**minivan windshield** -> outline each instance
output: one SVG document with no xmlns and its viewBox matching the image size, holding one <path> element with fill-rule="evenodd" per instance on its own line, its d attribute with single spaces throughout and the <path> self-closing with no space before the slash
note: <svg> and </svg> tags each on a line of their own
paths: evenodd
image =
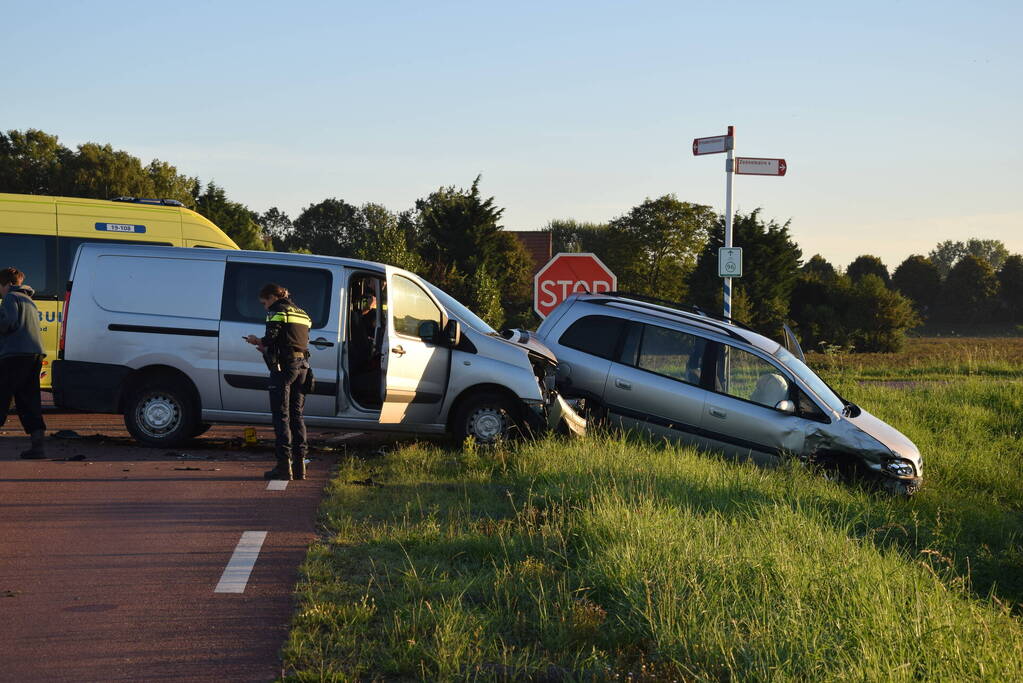
<svg viewBox="0 0 1023 683">
<path fill-rule="evenodd" d="M 779 346 L 774 355 L 789 369 L 794 373 L 819 397 L 834 411 L 841 414 L 844 410 L 845 404 L 825 382 L 806 365 L 783 347 Z"/>
<path fill-rule="evenodd" d="M 497 332 L 484 321 L 462 304 L 442 290 L 431 284 L 427 283 L 429 288 L 451 315 L 457 318 L 463 323 L 469 326 L 478 332 L 488 335 L 497 335 Z"/>
</svg>

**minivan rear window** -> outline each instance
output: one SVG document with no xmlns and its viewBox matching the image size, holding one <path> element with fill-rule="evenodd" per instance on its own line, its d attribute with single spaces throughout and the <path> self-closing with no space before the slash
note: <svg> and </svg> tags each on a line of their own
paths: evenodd
<svg viewBox="0 0 1023 683">
<path fill-rule="evenodd" d="M 312 320 L 314 329 L 325 327 L 329 320 L 331 296 L 333 289 L 331 272 L 325 269 L 272 265 L 261 263 L 228 262 L 226 269 L 221 318 L 230 321 L 260 323 L 266 320 L 266 311 L 258 300 L 259 291 L 265 284 L 276 283 L 289 291 L 291 300 L 296 306 L 306 311 Z"/>
<path fill-rule="evenodd" d="M 561 336 L 558 343 L 563 346 L 585 352 L 606 359 L 613 359 L 622 330 L 627 321 L 623 319 L 600 315 L 589 315 L 576 320 Z"/>
</svg>

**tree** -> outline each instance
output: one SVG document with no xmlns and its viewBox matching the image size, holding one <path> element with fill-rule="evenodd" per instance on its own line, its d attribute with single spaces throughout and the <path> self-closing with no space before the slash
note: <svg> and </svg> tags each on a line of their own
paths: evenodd
<svg viewBox="0 0 1023 683">
<path fill-rule="evenodd" d="M 966 241 L 965 248 L 966 252 L 989 264 L 993 270 L 998 271 L 1002 266 L 1009 255 L 1008 250 L 1002 241 L 993 239 L 982 239 L 972 238 Z"/>
<path fill-rule="evenodd" d="M 467 287 L 469 294 L 467 299 L 470 309 L 491 326 L 500 330 L 505 321 L 505 316 L 501 301 L 501 293 L 497 280 L 490 275 L 486 268 L 478 268 L 467 280 Z"/>
<path fill-rule="evenodd" d="M 746 215 L 736 214 L 733 222 L 734 244 L 743 248 L 745 275 L 741 278 L 733 279 L 733 304 L 739 296 L 747 297 L 749 309 L 748 318 L 741 318 L 737 310 L 733 310 L 733 318 L 745 322 L 770 335 L 777 335 L 789 317 L 791 296 L 799 273 L 801 251 L 791 238 L 789 231 L 790 222 L 779 224 L 773 220 L 766 222 L 760 217 L 760 208 Z M 690 280 L 693 301 L 710 312 L 722 311 L 722 284 L 718 272 L 718 249 L 723 246 L 724 218 L 719 216 L 717 226 L 701 252 Z"/>
<path fill-rule="evenodd" d="M 422 261 L 409 242 L 408 235 L 401 223 L 400 217 L 379 204 L 367 203 L 360 208 L 366 227 L 365 233 L 361 238 L 355 252 L 356 257 L 399 267 L 412 272 L 419 272 L 422 268 Z"/>
<path fill-rule="evenodd" d="M 0 132 L 0 187 L 5 192 L 31 194 L 59 194 L 58 183 L 63 163 L 72 152 L 58 143 L 58 138 L 35 129 L 30 129 L 24 132 L 10 130 L 5 134 Z"/>
<path fill-rule="evenodd" d="M 928 259 L 936 266 L 940 275 L 943 280 L 947 277 L 952 268 L 966 253 L 966 248 L 963 242 L 947 240 L 939 243 L 928 255 Z"/>
<path fill-rule="evenodd" d="M 879 257 L 869 255 L 861 255 L 854 260 L 846 269 L 846 274 L 855 282 L 867 274 L 873 274 L 877 276 L 884 282 L 886 286 L 890 285 L 891 279 L 887 269 Z"/>
<path fill-rule="evenodd" d="M 257 222 L 258 215 L 241 204 L 227 199 L 225 191 L 211 181 L 202 193 L 195 198 L 196 211 L 212 221 L 232 239 L 241 249 L 266 250 L 272 246 L 264 240 L 260 226 Z"/>
<path fill-rule="evenodd" d="M 687 278 L 692 271 L 712 229 L 715 217 L 710 207 L 679 201 L 672 193 L 653 200 L 649 199 L 609 223 L 607 236 L 612 240 L 613 247 L 608 249 L 606 265 L 615 272 L 621 289 L 673 300 L 683 300 L 687 293 Z"/>
<path fill-rule="evenodd" d="M 833 265 L 829 262 L 820 254 L 816 254 L 805 263 L 802 268 L 803 272 L 814 275 L 823 280 L 830 280 L 837 277 L 837 272 Z"/>
<path fill-rule="evenodd" d="M 912 255 L 902 262 L 896 269 L 892 278 L 893 287 L 911 300 L 920 314 L 926 317 L 932 309 L 941 289 L 941 278 L 937 267 L 928 259 L 919 255 Z"/>
<path fill-rule="evenodd" d="M 890 290 L 879 276 L 869 273 L 854 281 L 850 290 L 848 304 L 845 308 L 846 324 L 853 347 L 859 351 L 870 352 L 897 352 L 905 344 L 905 332 L 921 323 L 909 299 L 897 292 Z"/>
<path fill-rule="evenodd" d="M 289 216 L 276 207 L 272 207 L 262 214 L 258 215 L 257 220 L 262 233 L 263 239 L 272 243 L 274 250 L 279 251 L 290 251 L 289 242 L 293 237 L 294 226 Z"/>
<path fill-rule="evenodd" d="M 950 270 L 943 289 L 942 316 L 946 320 L 958 322 L 975 323 L 984 321 L 992 315 L 999 283 L 998 279 L 988 263 L 971 254 L 967 254 Z"/>
<path fill-rule="evenodd" d="M 591 252 L 596 253 L 595 249 L 602 249 L 607 239 L 608 223 L 601 223 L 579 222 L 572 219 L 558 219 L 549 222 L 544 229 L 552 234 L 552 250 L 554 254 L 565 252 L 570 253 Z"/>
<path fill-rule="evenodd" d="M 503 230 L 499 222 L 504 211 L 497 206 L 493 197 L 483 198 L 479 189 L 480 179 L 478 175 L 469 189 L 442 187 L 427 197 L 416 201 L 416 220 L 420 242 L 420 252 L 428 278 L 463 300 L 472 300 L 464 288 L 470 286 L 477 271 L 484 268 L 497 282 L 505 311 L 514 315 L 523 314 L 529 307 L 533 267 L 531 258 L 515 236 Z"/>
<path fill-rule="evenodd" d="M 1015 254 L 1006 258 L 998 274 L 1001 299 L 1013 321 L 1023 321 L 1023 256 Z"/>
<path fill-rule="evenodd" d="M 294 229 L 288 242 L 288 247 L 305 249 L 314 254 L 344 257 L 353 257 L 367 230 L 364 216 L 357 207 L 340 199 L 330 198 L 306 207 L 294 221 Z"/>
</svg>

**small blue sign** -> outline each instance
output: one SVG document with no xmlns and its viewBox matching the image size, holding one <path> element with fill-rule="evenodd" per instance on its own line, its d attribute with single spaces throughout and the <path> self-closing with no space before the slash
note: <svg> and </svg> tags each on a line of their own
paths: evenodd
<svg viewBox="0 0 1023 683">
<path fill-rule="evenodd" d="M 133 233 L 140 234 L 146 232 L 146 226 L 142 225 L 115 223 L 102 223 L 98 222 L 94 224 L 97 231 L 102 231 L 120 233 Z"/>
</svg>

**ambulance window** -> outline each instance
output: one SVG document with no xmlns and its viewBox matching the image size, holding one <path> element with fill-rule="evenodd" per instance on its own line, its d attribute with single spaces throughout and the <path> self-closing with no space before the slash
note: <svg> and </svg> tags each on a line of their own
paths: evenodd
<svg viewBox="0 0 1023 683">
<path fill-rule="evenodd" d="M 312 320 L 314 329 L 325 327 L 329 320 L 332 288 L 332 274 L 326 269 L 277 266 L 266 263 L 247 263 L 233 262 L 227 264 L 221 315 L 222 319 L 239 322 L 263 323 L 267 313 L 258 300 L 258 293 L 265 284 L 274 283 L 286 288 L 294 305 L 306 311 Z"/>
<path fill-rule="evenodd" d="M 12 266 L 25 273 L 25 283 L 33 288 L 37 299 L 54 299 L 63 296 L 63 285 L 56 266 L 56 250 L 55 237 L 49 236 L 22 234 L 8 234 L 0 233 L 0 253 L 4 257 L 0 267 Z"/>
</svg>

